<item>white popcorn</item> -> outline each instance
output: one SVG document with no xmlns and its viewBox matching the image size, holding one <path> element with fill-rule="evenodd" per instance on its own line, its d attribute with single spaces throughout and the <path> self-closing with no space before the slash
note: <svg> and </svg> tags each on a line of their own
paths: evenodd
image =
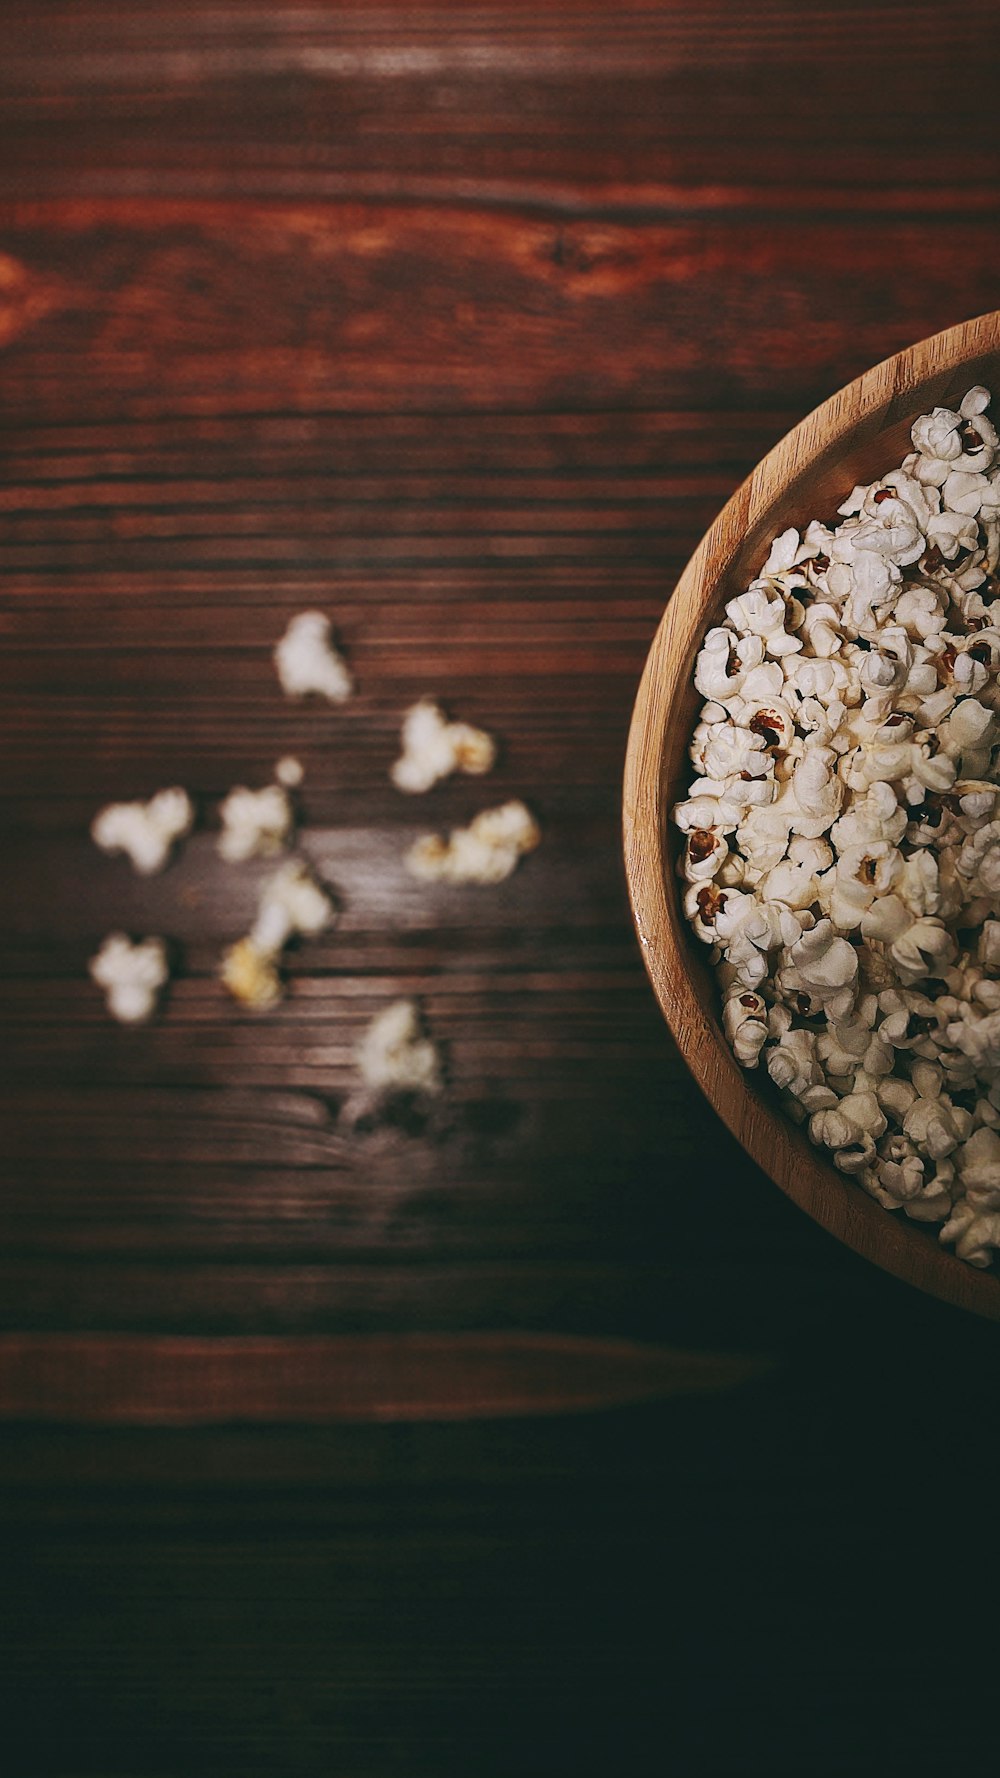
<svg viewBox="0 0 1000 1778">
<path fill-rule="evenodd" d="M 968 551 L 975 549 L 978 543 L 978 525 L 975 517 L 954 511 L 945 510 L 931 519 L 927 528 L 928 542 L 939 550 L 940 555 L 953 560 L 960 551 Z"/>
<path fill-rule="evenodd" d="M 725 1033 L 743 1067 L 764 1067 L 788 1112 L 884 1207 L 931 1225 L 971 1264 L 988 1264 L 1000 1241 L 1000 631 L 991 621 L 1000 565 L 1000 440 L 986 413 L 990 394 L 977 386 L 956 409 L 937 408 L 912 425 L 913 453 L 881 479 L 850 492 L 833 527 L 818 520 L 775 537 L 759 576 L 725 606 L 725 621 L 707 634 L 699 654 L 694 681 L 705 699 L 690 750 L 697 776 L 673 815 L 683 837 L 684 912 L 720 972 Z"/>
<path fill-rule="evenodd" d="M 274 650 L 274 658 L 280 682 L 286 695 L 294 699 L 317 693 L 333 702 L 343 702 L 351 695 L 353 683 L 349 669 L 332 642 L 330 620 L 322 613 L 310 611 L 294 616 Z"/>
<path fill-rule="evenodd" d="M 811 1087 L 823 1084 L 823 1073 L 816 1056 L 816 1034 L 803 1028 L 788 1028 L 767 1053 L 766 1060 L 768 1071 L 776 1086 L 800 1098 Z"/>
<path fill-rule="evenodd" d="M 924 415 L 915 421 L 911 429 L 912 442 L 922 457 L 929 462 L 951 464 L 962 455 L 962 441 L 958 433 L 962 418 L 961 414 L 942 407 L 935 407 L 930 415 Z"/>
<path fill-rule="evenodd" d="M 887 1127 L 887 1120 L 873 1092 L 863 1089 L 854 1091 L 840 1100 L 836 1107 L 814 1113 L 810 1120 L 809 1130 L 812 1141 L 838 1151 L 858 1145 L 867 1160 L 873 1152 L 875 1139 L 883 1134 Z M 849 1166 L 843 1170 L 854 1170 Z"/>
<path fill-rule="evenodd" d="M 698 655 L 694 678 L 695 686 L 704 697 L 725 704 L 739 693 L 746 672 L 741 664 L 735 634 L 729 629 L 718 628 L 709 631 Z"/>
<path fill-rule="evenodd" d="M 946 479 L 942 492 L 943 499 L 947 508 L 956 513 L 968 516 L 982 516 L 995 518 L 1000 510 L 1000 492 L 996 478 L 963 470 L 954 470 Z"/>
<path fill-rule="evenodd" d="M 795 528 L 790 528 L 774 539 L 762 572 L 764 576 L 784 574 L 817 553 L 816 547 L 800 542 L 799 533 Z"/>
<path fill-rule="evenodd" d="M 158 792 L 146 804 L 140 801 L 108 805 L 98 813 L 91 825 L 91 837 L 102 850 L 111 853 L 123 852 L 128 855 L 136 871 L 142 874 L 153 874 L 163 868 L 175 843 L 190 830 L 194 819 L 194 808 L 184 789 L 172 788 Z"/>
<path fill-rule="evenodd" d="M 220 806 L 222 830 L 218 844 L 218 852 L 228 862 L 242 862 L 256 855 L 268 855 L 280 851 L 288 842 L 293 828 L 293 811 L 287 794 L 282 784 L 271 784 L 258 791 L 235 787 Z"/>
<path fill-rule="evenodd" d="M 93 980 L 104 990 L 108 1009 L 113 1017 L 123 1023 L 137 1023 L 147 1021 L 154 1012 L 158 996 L 169 975 L 165 945 L 159 938 L 151 938 L 134 944 L 122 933 L 112 933 L 106 938 L 99 951 L 90 961 L 89 972 Z"/>
<path fill-rule="evenodd" d="M 785 598 L 765 580 L 754 581 L 746 593 L 731 601 L 726 608 L 726 614 L 734 628 L 745 634 L 761 637 L 765 651 L 774 658 L 799 651 L 803 645 L 800 639 L 787 632 L 788 607 Z"/>
<path fill-rule="evenodd" d="M 402 730 L 402 754 L 392 767 L 391 776 L 396 788 L 409 793 L 424 793 L 437 782 L 455 771 L 478 775 L 490 770 L 495 761 L 497 747 L 489 735 L 465 722 L 450 722 L 433 700 L 422 699 L 405 714 Z"/>
<path fill-rule="evenodd" d="M 688 833 L 683 868 L 684 875 L 690 883 L 714 879 L 728 854 L 729 849 L 725 834 L 714 829 L 695 828 Z"/>
<path fill-rule="evenodd" d="M 442 1083 L 439 1054 L 433 1041 L 422 1033 L 418 1010 L 414 1001 L 402 999 L 392 1003 L 373 1019 L 365 1031 L 357 1050 L 357 1058 L 363 1081 L 370 1094 L 378 1096 L 406 1091 L 435 1095 L 441 1091 Z"/>
<path fill-rule="evenodd" d="M 896 602 L 894 614 L 895 624 L 903 629 L 915 641 L 924 641 L 940 633 L 946 626 L 945 605 L 946 595 L 943 589 L 932 588 L 924 585 L 906 587 L 901 592 Z"/>
<path fill-rule="evenodd" d="M 792 909 L 807 909 L 820 895 L 819 874 L 830 867 L 833 857 L 832 850 L 824 840 L 795 837 L 790 840 L 787 856 L 764 875 L 758 887 L 762 896 L 769 902 L 782 902 Z"/>
<path fill-rule="evenodd" d="M 951 1153 L 961 1139 L 966 1127 L 967 1113 L 963 1113 L 940 1098 L 922 1098 L 918 1097 L 909 1108 L 903 1120 L 903 1132 L 933 1159 L 940 1159 Z"/>
<path fill-rule="evenodd" d="M 900 978 L 904 983 L 912 984 L 924 978 L 938 974 L 950 963 L 956 953 L 955 941 L 940 919 L 921 918 L 913 921 L 906 931 L 893 939 L 890 945 L 890 953 Z"/>
<path fill-rule="evenodd" d="M 220 964 L 220 979 L 233 997 L 256 1010 L 266 1009 L 281 999 L 282 987 L 277 965 L 284 947 L 297 935 L 314 936 L 336 921 L 336 910 L 332 901 L 302 860 L 293 859 L 265 884 L 260 897 L 257 916 L 250 933 L 227 949 Z"/>
<path fill-rule="evenodd" d="M 723 1022 L 727 1037 L 741 1066 L 749 1068 L 756 1067 L 759 1055 L 768 1034 L 766 1018 L 767 1006 L 758 994 L 746 990 L 728 999 L 725 1005 Z"/>
<path fill-rule="evenodd" d="M 956 867 L 961 875 L 971 880 L 972 886 L 987 895 L 1000 895 L 1000 820 L 989 822 L 965 840 L 958 855 Z"/>
<path fill-rule="evenodd" d="M 978 1268 L 986 1268 L 992 1262 L 992 1251 L 1000 1247 L 1000 1212 L 981 1212 L 963 1198 L 953 1208 L 950 1217 L 941 1230 L 939 1238 L 942 1243 L 954 1243 L 957 1256 Z"/>
<path fill-rule="evenodd" d="M 919 1197 L 924 1187 L 924 1162 L 917 1154 L 908 1138 L 892 1137 L 876 1164 L 876 1170 L 880 1187 L 886 1196 L 883 1200 L 887 1208 L 906 1205 Z"/>
<path fill-rule="evenodd" d="M 275 767 L 275 778 L 277 782 L 286 788 L 293 789 L 301 785 L 304 777 L 304 769 L 300 761 L 295 756 L 283 756 L 277 763 Z"/>
<path fill-rule="evenodd" d="M 537 822 L 523 803 L 514 800 L 479 813 L 467 828 L 454 829 L 447 840 L 438 835 L 428 835 L 417 840 L 406 855 L 406 868 L 421 880 L 457 883 L 497 884 L 511 874 L 522 856 L 539 845 L 541 834 Z M 714 836 L 711 841 L 713 857 L 719 852 L 719 840 Z"/>
<path fill-rule="evenodd" d="M 892 1047 L 872 1031 L 868 1023 L 856 1014 L 843 1019 L 829 1021 L 826 1032 L 816 1038 L 816 1052 L 827 1074 L 842 1078 L 853 1077 L 860 1071 L 875 1078 L 888 1075 L 893 1066 L 894 1056 Z M 878 1085 L 875 1090 L 881 1104 Z"/>
<path fill-rule="evenodd" d="M 830 920 L 822 919 L 810 930 L 803 932 L 787 950 L 787 959 L 777 978 L 783 997 L 804 997 L 811 1012 L 823 1007 L 834 1017 L 841 1017 L 850 1012 L 854 1004 L 858 962 L 857 950 L 847 940 L 837 935 Z"/>
<path fill-rule="evenodd" d="M 336 913 L 332 900 L 316 881 L 306 864 L 297 859 L 291 861 L 265 884 L 260 900 L 257 918 L 250 934 L 252 941 L 263 954 L 275 955 L 296 935 L 314 936 L 334 922 Z"/>
</svg>

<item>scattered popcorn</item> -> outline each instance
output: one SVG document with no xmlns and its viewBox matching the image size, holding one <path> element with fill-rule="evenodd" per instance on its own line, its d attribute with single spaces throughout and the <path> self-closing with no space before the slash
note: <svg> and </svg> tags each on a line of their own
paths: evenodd
<svg viewBox="0 0 1000 1778">
<path fill-rule="evenodd" d="M 455 771 L 478 775 L 490 770 L 496 758 L 496 745 L 488 734 L 466 723 L 449 721 L 439 707 L 430 699 L 422 699 L 407 711 L 402 726 L 402 754 L 392 767 L 391 776 L 396 788 L 409 793 L 425 793 L 437 782 Z"/>
<path fill-rule="evenodd" d="M 333 702 L 342 702 L 351 695 L 353 684 L 349 669 L 331 641 L 331 627 L 328 618 L 321 613 L 312 611 L 299 614 L 291 620 L 285 633 L 274 649 L 274 658 L 282 688 L 288 697 L 299 698 L 317 693 Z"/>
<path fill-rule="evenodd" d="M 256 855 L 274 854 L 286 846 L 293 830 L 293 810 L 286 791 L 281 784 L 271 784 L 258 791 L 237 787 L 231 791 L 220 807 L 222 830 L 218 844 L 218 852 L 228 862 L 242 862 Z"/>
<path fill-rule="evenodd" d="M 407 1091 L 438 1094 L 442 1084 L 438 1051 L 433 1041 L 422 1034 L 418 1009 L 414 1001 L 402 999 L 392 1003 L 371 1021 L 357 1049 L 357 1059 L 365 1086 L 376 1098 L 390 1093 Z"/>
<path fill-rule="evenodd" d="M 251 932 L 224 952 L 219 977 L 232 996 L 254 1009 L 265 1009 L 275 1004 L 283 992 L 277 964 L 284 947 L 297 935 L 313 936 L 332 924 L 336 917 L 334 905 L 302 860 L 294 859 L 264 885 L 259 904 L 257 917 Z"/>
<path fill-rule="evenodd" d="M 105 992 L 108 1011 L 122 1023 L 139 1023 L 148 1020 L 155 1009 L 158 995 L 168 979 L 168 966 L 165 946 L 159 938 L 153 938 L 133 944 L 123 933 L 113 933 L 106 938 L 100 950 L 90 961 L 89 971 L 92 978 Z"/>
<path fill-rule="evenodd" d="M 513 800 L 505 804 L 479 813 L 466 829 L 453 829 L 447 841 L 440 835 L 427 835 L 416 841 L 406 856 L 406 868 L 420 880 L 462 883 L 496 884 L 508 877 L 516 867 L 520 857 L 537 846 L 541 838 L 540 828 L 523 802 Z"/>
<path fill-rule="evenodd" d="M 684 839 L 680 863 L 686 916 L 718 967 L 726 1035 L 743 1067 L 764 1066 L 790 1115 L 884 1207 L 940 1227 L 940 1238 L 972 1265 L 988 1266 L 1000 1244 L 1000 809 L 1000 631 L 991 620 L 1000 592 L 1000 440 L 986 413 L 990 393 L 977 386 L 955 411 L 938 407 L 911 427 L 913 450 L 900 467 L 848 495 L 833 529 L 817 520 L 776 537 L 762 571 L 703 640 L 693 677 L 705 701 L 689 749 L 696 776 L 672 816 Z M 419 842 L 422 875 L 449 875 L 457 837 Z"/>
<path fill-rule="evenodd" d="M 98 813 L 91 825 L 91 837 L 102 850 L 111 853 L 125 852 L 136 870 L 142 874 L 152 874 L 163 868 L 176 841 L 190 830 L 194 819 L 194 808 L 184 789 L 172 788 L 158 792 L 146 804 L 139 801 L 108 805 Z"/>
</svg>

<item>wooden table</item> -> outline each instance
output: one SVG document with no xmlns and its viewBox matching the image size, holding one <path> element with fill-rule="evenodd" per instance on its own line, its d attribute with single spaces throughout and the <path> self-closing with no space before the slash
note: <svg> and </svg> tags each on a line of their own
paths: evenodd
<svg viewBox="0 0 1000 1778">
<path fill-rule="evenodd" d="M 888 352 L 1000 303 L 995 7 L 930 5 L 672 4 L 315 5 L 38 0 L 4 19 L 0 63 L 3 859 L 0 887 L 0 1362 L 4 1727 L 13 1778 L 176 1778 L 230 1773 L 547 1777 L 971 1772 L 987 1718 L 986 1659 L 955 1630 L 990 1570 L 997 1331 L 917 1296 L 832 1244 L 747 1163 L 695 1093 L 660 1022 L 628 924 L 618 833 L 623 746 L 637 678 L 665 598 L 704 527 L 761 454 L 815 403 Z M 302 847 L 343 908 L 336 929 L 295 951 L 283 1005 L 257 1018 L 235 1009 L 215 979 L 219 949 L 246 928 L 264 866 L 226 867 L 213 849 L 218 801 L 234 783 L 262 784 L 286 752 L 303 760 Z M 346 1119 L 359 1032 L 398 995 L 416 996 L 447 1060 L 446 1093 L 356 1129 Z M 543 843 L 500 888 L 428 888 L 402 868 L 409 841 L 514 795 L 538 813 Z M 488 781 L 452 780 L 418 802 L 389 783 L 403 710 L 425 692 L 498 736 L 502 755 Z M 96 808 L 178 782 L 197 798 L 200 828 L 164 875 L 140 880 L 87 839 Z M 110 1023 L 85 964 L 111 927 L 170 936 L 178 968 L 162 1018 L 141 1031 Z M 270 651 L 291 615 L 317 606 L 332 616 L 359 689 L 342 710 L 283 700 Z"/>
</svg>

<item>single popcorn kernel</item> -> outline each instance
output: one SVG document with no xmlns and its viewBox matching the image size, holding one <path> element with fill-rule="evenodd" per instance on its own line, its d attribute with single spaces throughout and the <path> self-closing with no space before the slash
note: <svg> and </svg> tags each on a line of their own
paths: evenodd
<svg viewBox="0 0 1000 1778">
<path fill-rule="evenodd" d="M 426 792 L 436 783 L 456 771 L 477 776 L 488 772 L 496 760 L 496 745 L 486 732 L 463 722 L 450 722 L 431 699 L 422 699 L 405 714 L 402 731 L 403 752 L 392 768 L 391 777 L 397 788 L 410 794 Z"/>
<path fill-rule="evenodd" d="M 333 923 L 337 915 L 333 902 L 302 859 L 292 859 L 264 884 L 260 895 L 257 916 L 251 932 L 225 951 L 220 968 L 220 978 L 234 998 L 258 1010 L 274 1005 L 284 992 L 277 965 L 285 946 L 298 935 L 315 936 Z"/>
<path fill-rule="evenodd" d="M 511 875 L 522 856 L 535 848 L 541 841 L 541 830 L 525 804 L 516 799 L 497 807 L 481 811 L 467 827 L 452 830 L 447 840 L 439 835 L 425 835 L 414 842 L 406 856 L 406 867 L 411 874 L 425 881 L 460 883 L 497 884 Z"/>
<path fill-rule="evenodd" d="M 138 874 L 154 874 L 164 868 L 177 841 L 188 833 L 194 822 L 194 807 L 186 791 L 175 787 L 158 792 L 146 804 L 140 801 L 107 805 L 95 817 L 91 826 L 91 836 L 96 846 L 109 853 L 125 852 Z"/>
<path fill-rule="evenodd" d="M 308 611 L 294 617 L 274 649 L 273 656 L 279 679 L 286 696 L 297 699 L 316 694 L 336 704 L 345 701 L 352 694 L 353 682 L 349 669 L 333 642 L 330 620 L 323 613 Z"/>
<path fill-rule="evenodd" d="M 112 933 L 105 940 L 99 952 L 90 960 L 89 973 L 96 984 L 104 990 L 109 1013 L 122 1024 L 137 1024 L 147 1021 L 155 1010 L 159 995 L 169 976 L 166 946 L 158 937 L 133 944 L 123 933 Z"/>
<path fill-rule="evenodd" d="M 977 385 L 955 410 L 939 407 L 913 421 L 910 452 L 899 467 L 849 493 L 832 524 L 820 518 L 776 536 L 759 574 L 703 639 L 693 678 L 705 701 L 689 752 L 697 778 L 673 815 L 685 841 L 679 863 L 686 917 L 719 968 L 725 1035 L 744 1068 L 763 1067 L 787 1112 L 882 1206 L 932 1226 L 971 1265 L 989 1265 L 1000 1242 L 1000 923 L 1000 637 L 991 612 L 1000 590 L 1000 439 L 987 413 L 990 392 Z"/>
<path fill-rule="evenodd" d="M 263 1010 L 273 1006 L 282 996 L 282 987 L 273 955 L 261 950 L 249 936 L 234 943 L 224 954 L 220 969 L 220 979 L 231 995 L 243 1004 L 255 1010 Z"/>
</svg>

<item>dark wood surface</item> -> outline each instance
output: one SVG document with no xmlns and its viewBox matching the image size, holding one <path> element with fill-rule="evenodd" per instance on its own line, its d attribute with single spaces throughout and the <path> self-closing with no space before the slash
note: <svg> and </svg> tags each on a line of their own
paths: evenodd
<svg viewBox="0 0 1000 1778">
<path fill-rule="evenodd" d="M 0 874 L 0 1498 L 3 1504 L 3 1737 L 13 1778 L 198 1778 L 216 1773 L 716 1777 L 980 1771 L 991 1674 L 970 1616 L 991 1590 L 997 1331 L 881 1276 L 809 1224 L 743 1157 L 697 1095 L 663 1028 L 630 931 L 619 856 L 620 776 L 631 701 L 661 607 L 700 534 L 752 464 L 811 406 L 890 351 L 1000 303 L 1000 171 L 994 5 L 724 5 L 264 6 L 41 0 L 0 10 L 0 580 L 3 870 Z M 221 866 L 211 832 L 217 800 L 236 782 L 261 782 L 284 751 L 303 759 L 303 846 L 344 908 L 336 929 L 296 952 L 284 1005 L 253 1019 L 226 1002 L 213 974 L 220 947 L 245 928 L 261 869 Z M 443 1100 L 355 1130 L 343 1118 L 364 1022 L 397 994 L 417 995 L 447 1060 Z M 538 812 L 544 843 L 500 889 L 428 889 L 401 869 L 411 837 L 516 794 Z M 406 800 L 388 782 L 402 710 L 427 691 L 500 738 L 496 773 Z M 97 806 L 183 782 L 204 811 L 200 830 L 164 876 L 141 882 L 86 837 Z M 84 966 L 111 926 L 170 935 L 179 969 L 161 1020 L 142 1032 L 111 1026 Z M 289 615 L 317 605 L 332 615 L 359 687 L 342 711 L 285 703 L 269 655 Z"/>
</svg>

